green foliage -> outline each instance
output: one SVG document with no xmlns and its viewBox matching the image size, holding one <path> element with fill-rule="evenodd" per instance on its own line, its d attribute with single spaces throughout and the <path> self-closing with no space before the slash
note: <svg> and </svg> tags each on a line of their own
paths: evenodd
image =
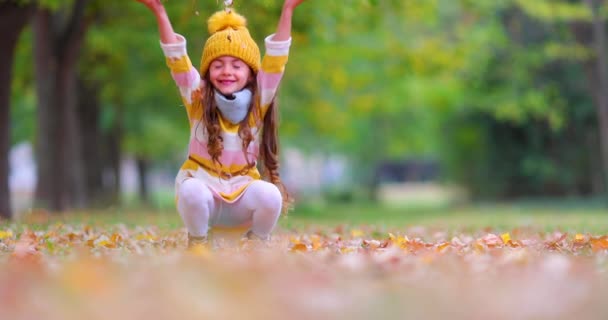
<svg viewBox="0 0 608 320">
<path fill-rule="evenodd" d="M 12 83 L 11 91 L 11 143 L 15 144 L 27 140 L 33 140 L 35 135 L 36 111 L 36 101 L 35 90 L 33 80 L 32 61 L 33 59 L 31 46 L 32 36 L 31 32 L 28 30 L 21 35 L 17 45 L 13 69 L 14 79 Z"/>
</svg>

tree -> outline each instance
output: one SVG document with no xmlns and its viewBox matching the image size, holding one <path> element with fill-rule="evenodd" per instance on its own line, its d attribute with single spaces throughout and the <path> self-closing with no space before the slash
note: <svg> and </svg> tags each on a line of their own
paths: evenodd
<svg viewBox="0 0 608 320">
<path fill-rule="evenodd" d="M 35 72 L 38 101 L 38 132 L 36 149 L 38 169 L 38 183 L 36 191 L 36 203 L 48 206 L 51 210 L 58 211 L 84 204 L 84 175 L 76 115 L 76 79 L 76 68 L 80 50 L 86 32 L 85 11 L 88 0 L 76 0 L 68 7 L 66 3 L 57 12 L 45 7 L 39 7 L 36 12 L 33 28 L 34 32 Z"/>
<path fill-rule="evenodd" d="M 18 4 L 18 1 L 3 1 L 0 5 L 0 29 L 4 35 L 0 38 L 3 44 L 2 49 L 0 49 L 0 153 L 2 156 L 0 158 L 0 218 L 11 218 L 12 214 L 10 202 L 10 195 L 8 182 L 9 168 L 8 158 L 10 143 L 10 99 L 12 75 L 15 47 L 18 38 L 21 32 L 26 25 L 32 12 L 31 5 Z"/>
<path fill-rule="evenodd" d="M 598 81 L 591 84 L 593 89 L 592 94 L 596 102 L 596 106 L 600 140 L 600 145 L 605 193 L 608 198 L 608 67 L 607 63 L 608 55 L 608 49 L 606 46 L 606 25 L 603 18 L 600 15 L 600 11 L 603 1 L 597 0 L 585 0 L 592 13 L 592 32 L 593 38 L 592 42 L 595 53 L 594 58 L 595 61 L 596 77 L 593 77 Z"/>
</svg>

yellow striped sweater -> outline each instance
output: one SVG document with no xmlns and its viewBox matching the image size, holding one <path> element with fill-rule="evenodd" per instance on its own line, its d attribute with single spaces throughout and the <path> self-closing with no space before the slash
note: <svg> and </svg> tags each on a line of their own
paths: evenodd
<svg viewBox="0 0 608 320">
<path fill-rule="evenodd" d="M 189 149 L 188 156 L 178 172 L 176 179 L 176 192 L 184 180 L 188 178 L 195 178 L 203 180 L 210 188 L 212 192 L 230 204 L 237 200 L 253 180 L 260 179 L 260 173 L 256 167 L 248 169 L 247 160 L 242 149 L 242 140 L 238 135 L 238 124 L 233 124 L 225 119 L 220 115 L 221 135 L 223 139 L 223 149 L 220 159 L 221 165 L 214 164 L 208 152 L 207 145 L 207 133 L 201 122 L 203 110 L 194 106 L 192 102 L 192 93 L 205 85 L 197 69 L 193 67 L 187 53 L 186 40 L 183 36 L 176 34 L 179 41 L 173 44 L 160 44 L 174 80 L 178 87 L 187 113 L 190 127 Z M 257 75 L 257 85 L 263 117 L 274 97 L 283 74 L 285 65 L 287 61 L 291 39 L 284 41 L 272 41 L 273 34 L 265 39 L 266 50 L 262 62 L 261 68 Z M 257 163 L 260 140 L 259 129 L 252 126 L 251 130 L 255 138 L 249 146 L 247 152 L 250 163 Z"/>
</svg>

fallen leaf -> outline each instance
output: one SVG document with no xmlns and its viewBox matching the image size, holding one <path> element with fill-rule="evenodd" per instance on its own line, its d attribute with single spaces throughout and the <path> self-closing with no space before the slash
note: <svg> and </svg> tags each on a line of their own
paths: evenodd
<svg viewBox="0 0 608 320">
<path fill-rule="evenodd" d="M 508 244 L 511 240 L 511 237 L 509 233 L 507 232 L 508 233 L 503 233 L 501 236 L 501 238 L 504 244 Z"/>
<path fill-rule="evenodd" d="M 291 246 L 290 251 L 294 252 L 301 251 L 308 251 L 308 247 L 303 243 L 298 243 Z"/>
<path fill-rule="evenodd" d="M 356 238 L 362 237 L 364 234 L 365 233 L 361 230 L 357 229 L 353 229 L 352 231 L 351 229 L 351 237 Z"/>
<path fill-rule="evenodd" d="M 598 238 L 591 238 L 589 242 L 591 243 L 592 249 L 595 253 L 596 252 L 608 249 L 608 236 L 605 235 Z"/>
<path fill-rule="evenodd" d="M 16 244 L 11 256 L 12 259 L 15 260 L 27 262 L 32 262 L 37 263 L 41 261 L 42 255 L 37 248 L 37 238 L 35 234 L 30 231 L 25 231 L 20 237 Z"/>
<path fill-rule="evenodd" d="M 8 238 L 12 238 L 13 236 L 13 232 L 10 230 L 5 230 L 7 231 L 0 230 L 0 240 L 6 239 Z"/>
</svg>

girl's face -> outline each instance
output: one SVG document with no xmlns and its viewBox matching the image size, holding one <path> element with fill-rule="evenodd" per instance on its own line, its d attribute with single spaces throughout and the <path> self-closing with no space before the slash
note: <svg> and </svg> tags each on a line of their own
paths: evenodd
<svg viewBox="0 0 608 320">
<path fill-rule="evenodd" d="M 209 68 L 209 74 L 210 80 L 215 89 L 227 96 L 229 96 L 243 89 L 253 78 L 251 70 L 247 64 L 238 58 L 230 56 L 222 56 L 212 61 Z"/>
</svg>

